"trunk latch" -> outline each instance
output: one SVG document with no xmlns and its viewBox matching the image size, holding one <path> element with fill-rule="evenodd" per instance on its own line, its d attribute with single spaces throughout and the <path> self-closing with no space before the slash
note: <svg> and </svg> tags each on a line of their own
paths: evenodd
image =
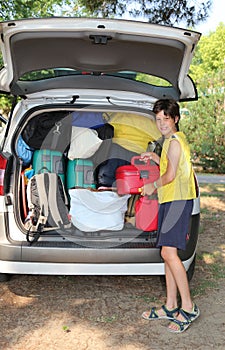
<svg viewBox="0 0 225 350">
<path fill-rule="evenodd" d="M 105 45 L 109 42 L 108 41 L 112 39 L 112 37 L 111 36 L 103 35 L 91 35 L 88 37 L 92 40 L 94 44 L 98 44 Z"/>
</svg>

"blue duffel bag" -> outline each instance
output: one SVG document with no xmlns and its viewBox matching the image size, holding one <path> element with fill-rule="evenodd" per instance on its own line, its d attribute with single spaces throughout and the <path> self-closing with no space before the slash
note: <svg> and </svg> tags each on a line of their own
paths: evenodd
<svg viewBox="0 0 225 350">
<path fill-rule="evenodd" d="M 21 135 L 20 134 L 17 144 L 17 148 L 16 150 L 17 154 L 21 159 L 23 161 L 23 165 L 26 166 L 27 166 L 31 164 L 31 160 L 33 155 L 33 151 L 35 151 L 30 147 L 29 147 L 23 139 Z"/>
</svg>

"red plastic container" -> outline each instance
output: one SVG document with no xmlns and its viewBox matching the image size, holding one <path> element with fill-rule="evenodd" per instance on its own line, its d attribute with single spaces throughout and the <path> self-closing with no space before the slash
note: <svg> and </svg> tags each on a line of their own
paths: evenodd
<svg viewBox="0 0 225 350">
<path fill-rule="evenodd" d="M 125 194 L 139 194 L 143 185 L 143 181 L 140 177 L 140 175 L 138 169 L 133 165 L 127 165 L 119 167 L 118 167 L 116 171 L 116 185 L 118 194 L 122 195 Z"/>
<path fill-rule="evenodd" d="M 116 173 L 116 179 L 117 191 L 119 195 L 126 194 L 137 194 L 141 192 L 141 188 L 145 184 L 153 182 L 159 178 L 159 166 L 149 160 L 147 163 L 143 161 L 140 156 L 136 156 L 131 158 L 131 165 L 125 165 L 117 168 Z"/>
<path fill-rule="evenodd" d="M 149 196 L 143 196 L 145 197 L 140 197 L 135 204 L 135 217 L 136 227 L 141 230 L 146 231 L 153 231 L 157 230 L 158 226 L 158 200 L 153 198 L 149 198 Z"/>
</svg>

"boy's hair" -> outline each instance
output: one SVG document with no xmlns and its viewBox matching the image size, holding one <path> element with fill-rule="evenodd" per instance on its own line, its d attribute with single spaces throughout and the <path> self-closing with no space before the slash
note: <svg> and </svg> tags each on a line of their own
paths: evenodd
<svg viewBox="0 0 225 350">
<path fill-rule="evenodd" d="M 161 111 L 163 111 L 166 116 L 170 116 L 174 121 L 176 116 L 177 118 L 178 116 L 178 120 L 176 124 L 177 131 L 179 131 L 179 127 L 180 113 L 180 109 L 178 104 L 175 100 L 171 99 L 161 99 L 157 101 L 156 101 L 153 108 L 153 112 L 156 114 L 160 112 Z"/>
</svg>

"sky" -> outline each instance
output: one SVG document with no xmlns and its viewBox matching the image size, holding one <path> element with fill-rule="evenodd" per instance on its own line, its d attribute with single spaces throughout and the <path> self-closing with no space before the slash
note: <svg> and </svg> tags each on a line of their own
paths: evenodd
<svg viewBox="0 0 225 350">
<path fill-rule="evenodd" d="M 206 35 L 216 30 L 217 27 L 222 21 L 225 25 L 225 0 L 212 0 L 212 5 L 210 13 L 209 11 L 209 16 L 206 21 L 202 22 L 196 26 L 193 30 L 199 31 L 200 32 L 204 35 Z M 185 28 L 186 24 L 182 25 L 182 23 L 181 23 L 174 25 L 178 27 Z M 125 14 L 123 18 L 135 20 L 132 16 L 130 19 L 129 15 Z M 140 20 L 146 21 L 146 19 L 147 18 L 143 19 L 140 18 Z M 195 0 L 196 3 L 200 2 L 199 0 Z"/>
<path fill-rule="evenodd" d="M 210 31 L 215 31 L 219 23 L 222 22 L 225 24 L 225 0 L 212 0 L 212 8 L 209 15 L 208 20 L 207 18 L 206 22 L 203 22 L 195 27 L 195 29 L 203 34 L 207 35 Z"/>
</svg>

